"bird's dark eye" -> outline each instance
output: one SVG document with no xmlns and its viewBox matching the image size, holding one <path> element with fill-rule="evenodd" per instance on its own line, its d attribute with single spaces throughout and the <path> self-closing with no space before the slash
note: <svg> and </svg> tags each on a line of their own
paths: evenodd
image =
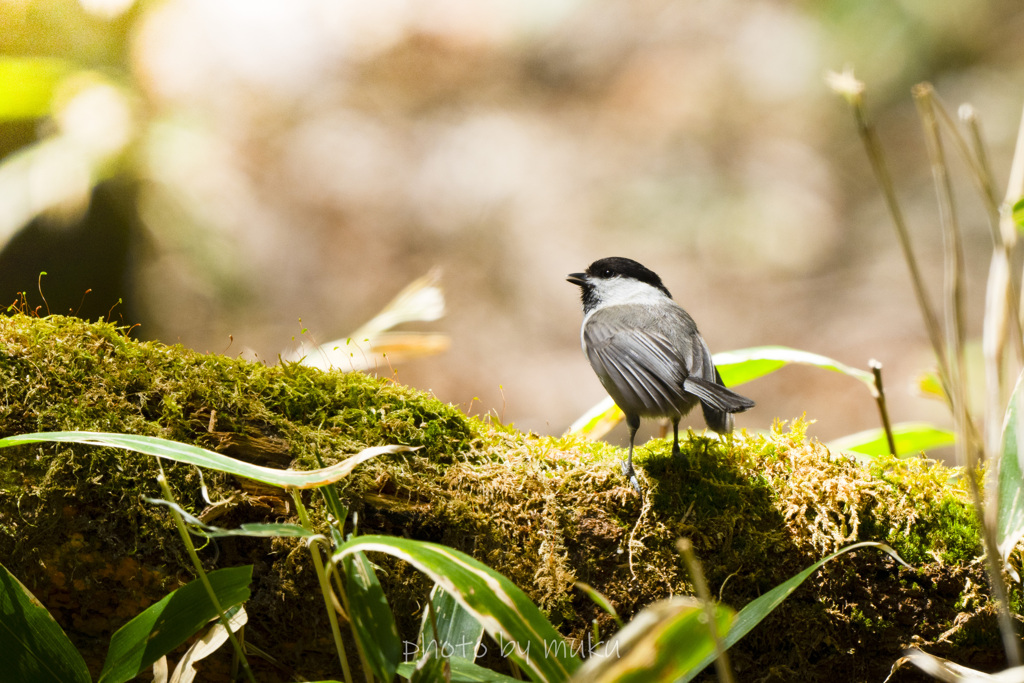
<svg viewBox="0 0 1024 683">
<path fill-rule="evenodd" d="M 605 278 L 609 278 L 612 277 L 613 273 L 612 269 L 608 268 L 604 268 L 601 272 L 601 276 Z"/>
</svg>

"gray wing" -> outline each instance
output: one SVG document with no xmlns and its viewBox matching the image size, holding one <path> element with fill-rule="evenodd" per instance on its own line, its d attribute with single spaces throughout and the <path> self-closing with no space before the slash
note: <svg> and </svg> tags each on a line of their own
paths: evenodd
<svg viewBox="0 0 1024 683">
<path fill-rule="evenodd" d="M 583 338 L 591 364 L 609 393 L 624 412 L 645 415 L 685 415 L 695 404 L 704 386 L 695 391 L 686 387 L 689 377 L 714 385 L 716 376 L 709 352 L 692 319 L 679 307 L 660 307 L 653 311 L 638 310 L 631 306 L 611 306 L 595 311 L 589 318 L 583 332 Z"/>
</svg>

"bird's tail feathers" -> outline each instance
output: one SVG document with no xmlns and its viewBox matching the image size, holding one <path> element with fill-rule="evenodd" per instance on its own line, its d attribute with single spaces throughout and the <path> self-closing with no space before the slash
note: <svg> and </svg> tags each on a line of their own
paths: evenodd
<svg viewBox="0 0 1024 683">
<path fill-rule="evenodd" d="M 685 380 L 683 386 L 686 391 L 698 397 L 705 408 L 705 412 L 709 408 L 728 413 L 744 412 L 755 406 L 754 401 L 738 394 L 718 383 L 710 382 L 701 378 L 691 376 Z"/>
<path fill-rule="evenodd" d="M 703 414 L 708 427 L 719 434 L 727 434 L 733 432 L 734 422 L 733 414 L 713 408 L 706 403 L 702 403 Z"/>
</svg>

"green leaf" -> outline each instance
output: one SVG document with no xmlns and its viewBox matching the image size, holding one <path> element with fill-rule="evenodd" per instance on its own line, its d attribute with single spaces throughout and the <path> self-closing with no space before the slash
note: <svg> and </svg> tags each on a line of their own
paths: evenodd
<svg viewBox="0 0 1024 683">
<path fill-rule="evenodd" d="M 731 387 L 765 376 L 789 364 L 803 364 L 841 373 L 865 383 L 874 393 L 874 375 L 870 372 L 852 367 L 830 358 L 817 354 L 782 346 L 764 346 L 739 350 L 722 352 L 713 355 L 713 361 L 719 371 L 726 386 Z"/>
<path fill-rule="evenodd" d="M 281 470 L 254 465 L 211 451 L 194 446 L 155 437 L 112 433 L 77 431 L 47 432 L 12 436 L 0 440 L 0 447 L 4 447 L 42 442 L 68 442 L 89 445 L 121 448 L 179 462 L 183 462 L 252 479 L 264 483 L 301 489 L 315 488 L 338 481 L 349 474 L 360 464 L 372 458 L 383 454 L 416 450 L 412 447 L 392 445 L 368 448 L 330 467 L 307 471 Z"/>
<path fill-rule="evenodd" d="M 435 634 L 430 609 L 425 610 L 420 632 L 419 646 L 423 651 L 436 650 L 440 656 L 445 658 L 460 657 L 471 661 L 475 659 L 484 634 L 484 628 L 472 614 L 460 605 L 456 599 L 439 585 L 435 584 L 430 595 L 430 600 L 439 633 Z"/>
<path fill-rule="evenodd" d="M 932 370 L 927 370 L 917 377 L 917 387 L 923 397 L 936 399 L 945 402 L 948 400 L 945 392 L 942 387 L 941 381 L 936 371 Z"/>
<path fill-rule="evenodd" d="M 704 605 L 695 598 L 678 596 L 654 603 L 641 611 L 603 647 L 590 656 L 573 677 L 575 683 L 644 683 L 651 681 L 673 681 L 689 672 L 706 658 L 715 656 L 715 645 L 707 622 Z M 715 622 L 719 634 L 726 633 L 736 614 L 727 607 L 715 605 Z"/>
<path fill-rule="evenodd" d="M 439 584 L 480 621 L 491 638 L 495 640 L 502 656 L 511 658 L 536 681 L 564 682 L 580 663 L 569 651 L 562 637 L 523 592 L 505 577 L 465 554 L 442 545 L 400 538 L 368 535 L 354 538 L 339 548 L 332 557 L 335 562 L 354 552 L 379 551 L 407 561 Z"/>
<path fill-rule="evenodd" d="M 450 683 L 520 683 L 518 680 L 509 676 L 480 666 L 471 661 L 458 657 L 453 657 L 448 660 L 451 676 Z M 439 658 L 432 658 L 424 667 L 421 677 L 417 678 L 415 672 L 417 668 L 417 664 L 410 662 L 400 664 L 398 668 L 398 675 L 411 681 L 446 681 L 440 673 L 444 660 Z"/>
<path fill-rule="evenodd" d="M 939 428 L 927 423 L 909 422 L 896 424 L 892 427 L 897 456 L 901 457 L 913 455 L 936 448 L 950 445 L 955 442 L 955 432 Z M 848 452 L 854 455 L 876 456 L 889 454 L 889 446 L 884 429 L 876 428 L 838 438 L 826 445 L 831 451 Z M 870 460 L 870 458 L 857 458 L 863 460 Z"/>
<path fill-rule="evenodd" d="M 142 612 L 114 633 L 98 683 L 123 683 L 131 680 L 161 657 L 175 649 L 219 615 L 199 578 L 176 590 Z M 215 570 L 207 575 L 222 608 L 226 610 L 247 600 L 250 595 L 249 585 L 252 577 L 252 565 Z"/>
<path fill-rule="evenodd" d="M 1024 197 L 1015 203 L 1012 210 L 1012 218 L 1018 230 L 1024 232 Z"/>
<path fill-rule="evenodd" d="M 19 580 L 0 564 L 0 648 L 3 664 L 0 668 L 0 683 L 89 683 L 91 679 L 88 669 L 82 657 L 47 610 Z"/>
<path fill-rule="evenodd" d="M 738 613 L 735 621 L 723 639 L 723 647 L 729 648 L 741 639 L 790 595 L 814 572 L 827 562 L 843 554 L 860 548 L 873 547 L 881 549 L 906 567 L 911 568 L 898 555 L 894 550 L 884 543 L 864 541 L 843 548 L 822 559 L 749 603 Z M 678 683 L 685 683 L 691 680 L 705 668 L 714 661 L 716 654 L 712 653 L 703 659 L 700 664 L 688 672 Z"/>
<path fill-rule="evenodd" d="M 8 57 L 0 57 L 0 121 L 39 118 L 51 114 L 51 105 L 56 89 L 67 76 L 77 70 L 75 65 L 65 60 L 52 57 Z"/>
<path fill-rule="evenodd" d="M 380 680 L 390 683 L 394 678 L 400 655 L 401 646 L 394 616 L 370 562 L 362 552 L 354 552 L 344 557 L 342 561 L 352 627 L 360 647 L 374 675 Z"/>
<path fill-rule="evenodd" d="M 625 418 L 621 409 L 616 405 L 611 397 L 607 397 L 587 411 L 570 426 L 567 433 L 572 434 L 580 434 L 591 439 L 598 439 L 608 433 L 620 422 Z"/>
<path fill-rule="evenodd" d="M 996 464 L 998 481 L 997 490 L 997 520 L 996 525 L 997 545 L 1004 562 L 1018 542 L 1024 537 L 1024 465 L 1021 460 L 1024 456 L 1024 430 L 1021 423 L 1024 418 L 1024 372 L 1019 377 L 1010 399 L 1004 421 L 1001 452 Z"/>
</svg>

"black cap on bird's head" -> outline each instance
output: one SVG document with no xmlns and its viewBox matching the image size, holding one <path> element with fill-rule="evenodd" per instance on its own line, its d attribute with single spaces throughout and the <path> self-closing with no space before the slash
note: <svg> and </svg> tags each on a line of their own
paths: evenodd
<svg viewBox="0 0 1024 683">
<path fill-rule="evenodd" d="M 584 273 L 571 273 L 566 280 L 583 288 L 584 303 L 587 304 L 587 297 L 593 286 L 590 280 L 609 280 L 613 278 L 631 278 L 656 288 L 661 291 L 667 296 L 671 297 L 670 293 L 663 283 L 658 275 L 635 260 L 623 257 L 606 257 L 593 262 Z"/>
</svg>

